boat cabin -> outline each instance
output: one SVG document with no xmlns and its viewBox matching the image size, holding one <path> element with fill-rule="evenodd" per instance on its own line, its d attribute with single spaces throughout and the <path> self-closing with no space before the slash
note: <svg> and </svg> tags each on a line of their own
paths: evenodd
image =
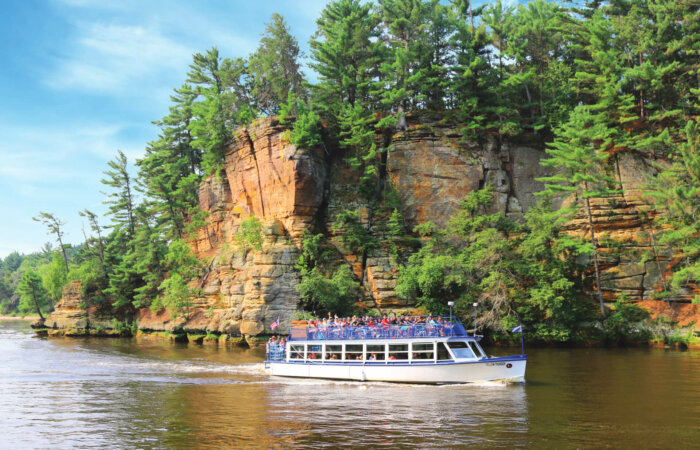
<svg viewBox="0 0 700 450">
<path fill-rule="evenodd" d="M 307 342 L 303 343 L 289 342 L 286 351 L 279 355 L 269 355 L 272 361 L 274 357 L 291 362 L 343 363 L 376 364 L 401 363 L 432 363 L 468 359 L 478 359 L 487 357 L 476 340 L 462 339 L 448 339 L 437 341 L 417 340 L 389 342 L 345 342 L 329 343 Z"/>
</svg>

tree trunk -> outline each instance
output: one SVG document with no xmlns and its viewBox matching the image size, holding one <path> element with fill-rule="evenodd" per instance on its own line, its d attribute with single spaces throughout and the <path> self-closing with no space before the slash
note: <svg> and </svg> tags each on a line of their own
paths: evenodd
<svg viewBox="0 0 700 450">
<path fill-rule="evenodd" d="M 67 275 L 69 272 L 69 266 L 68 264 L 67 257 L 64 246 L 62 242 L 60 230 L 57 234 L 58 239 L 65 265 Z"/>
<path fill-rule="evenodd" d="M 34 301 L 35 305 L 36 312 L 37 312 L 42 322 L 45 320 L 40 310 L 40 306 L 38 300 L 37 301 L 38 295 L 38 294 L 34 288 L 33 286 L 32 288 L 32 297 Z"/>
<path fill-rule="evenodd" d="M 133 203 L 130 183 L 130 179 L 127 174 L 125 178 L 126 183 L 127 199 L 128 197 L 127 209 L 129 225 L 130 234 L 130 238 L 134 239 L 133 238 L 135 234 L 135 227 L 133 215 Z M 133 243 L 132 246 L 133 249 Z"/>
<path fill-rule="evenodd" d="M 602 317 L 605 318 L 606 316 L 604 303 L 601 286 L 599 265 L 598 258 L 597 247 L 597 243 L 595 237 L 590 203 L 590 199 L 586 197 L 586 202 L 589 225 L 591 236 L 591 242 L 593 246 L 594 250 L 594 263 L 596 278 L 597 288 L 597 292 L 599 299 Z M 587 185 L 586 188 L 587 191 Z"/>
</svg>

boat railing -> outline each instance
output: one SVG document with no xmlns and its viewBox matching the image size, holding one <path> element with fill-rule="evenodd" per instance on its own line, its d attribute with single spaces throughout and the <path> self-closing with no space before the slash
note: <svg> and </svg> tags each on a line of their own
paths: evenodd
<svg viewBox="0 0 700 450">
<path fill-rule="evenodd" d="M 285 360 L 285 345 L 274 343 L 266 343 L 266 354 L 265 361 L 280 361 Z"/>
<path fill-rule="evenodd" d="M 416 323 L 382 325 L 382 324 L 352 326 L 324 325 L 311 326 L 305 321 L 293 322 L 290 331 L 290 340 L 357 340 L 392 339 L 435 337 L 448 337 L 452 336 L 461 337 L 467 336 L 467 332 L 462 324 L 458 319 L 435 321 L 428 317 L 424 321 Z"/>
</svg>

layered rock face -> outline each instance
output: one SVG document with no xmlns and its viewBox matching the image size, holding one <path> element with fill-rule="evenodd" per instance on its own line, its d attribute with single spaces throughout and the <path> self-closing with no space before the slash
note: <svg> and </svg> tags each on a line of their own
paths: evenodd
<svg viewBox="0 0 700 450">
<path fill-rule="evenodd" d="M 195 253 L 210 264 L 199 284 L 204 296 L 193 300 L 192 310 L 186 317 L 172 318 L 165 312 L 158 314 L 143 309 L 138 316 L 139 328 L 148 330 L 227 333 L 236 336 L 253 336 L 273 333 L 269 325 L 279 318 L 281 330 L 286 330 L 299 301 L 299 295 L 294 287 L 298 284 L 298 272 L 294 269 L 304 231 L 310 229 L 323 199 L 326 168 L 321 149 L 300 149 L 285 142 L 284 129 L 275 119 L 265 119 L 239 131 L 237 138 L 228 148 L 224 173 L 208 178 L 200 187 L 199 195 L 201 208 L 208 213 L 207 224 L 192 243 Z M 254 216 L 262 223 L 263 242 L 260 250 L 244 248 L 234 242 L 242 222 Z"/>
<path fill-rule="evenodd" d="M 497 145 L 494 139 L 483 146 L 472 145 L 461 142 L 462 138 L 458 128 L 433 124 L 419 124 L 394 137 L 387 159 L 387 168 L 390 179 L 400 195 L 404 205 L 403 215 L 411 226 L 430 221 L 442 226 L 458 208 L 465 195 L 486 185 L 493 187 L 497 197 L 495 208 L 512 218 L 519 218 L 528 208 L 536 203 L 534 193 L 544 189 L 544 184 L 534 179 L 548 174 L 539 162 L 544 152 L 525 146 Z"/>
<path fill-rule="evenodd" d="M 240 131 L 228 149 L 224 173 L 209 178 L 200 186 L 199 199 L 202 209 L 209 213 L 207 225 L 191 243 L 196 254 L 209 263 L 206 273 L 198 282 L 204 295 L 196 299 L 186 315 L 172 318 L 168 312 L 139 311 L 137 322 L 142 330 L 220 333 L 251 338 L 272 333 L 270 324 L 279 318 L 281 332 L 285 332 L 301 298 L 295 289 L 300 279 L 294 265 L 298 257 L 304 230 L 313 231 L 315 224 L 325 228 L 338 251 L 339 262 L 347 264 L 363 287 L 366 306 L 389 310 L 411 309 L 412 305 L 395 295 L 397 268 L 386 245 L 361 256 L 346 249 L 332 231 L 336 215 L 343 210 L 358 210 L 361 223 L 381 241 L 384 217 L 359 196 L 357 175 L 339 158 L 330 161 L 324 149 L 299 149 L 285 141 L 285 128 L 275 119 L 263 119 Z M 496 209 L 518 220 L 538 201 L 534 194 L 545 187 L 536 178 L 551 174 L 538 162 L 546 155 L 542 149 L 493 141 L 480 145 L 464 143 L 458 127 L 416 117 L 409 119 L 409 128 L 390 136 L 378 136 L 377 143 L 386 149 L 386 173 L 382 174 L 386 185 L 392 187 L 401 199 L 401 211 L 409 228 L 430 220 L 443 226 L 467 193 L 487 185 L 492 185 L 497 195 Z M 624 190 L 618 198 L 594 202 L 593 222 L 601 246 L 602 280 L 606 301 L 613 301 L 623 295 L 632 300 L 650 300 L 672 261 L 672 255 L 654 244 L 657 231 L 652 226 L 652 211 L 642 197 L 643 185 L 654 172 L 651 154 L 620 154 L 616 156 L 615 176 Z M 262 249 L 243 248 L 234 241 L 242 222 L 254 216 L 263 224 Z M 51 314 L 56 326 L 74 326 L 87 318 L 70 312 L 77 299 L 70 285 L 62 303 L 64 312 Z M 588 219 L 582 212 L 567 226 L 570 233 L 586 236 Z M 674 300 L 686 301 L 695 294 L 689 292 Z"/>
</svg>

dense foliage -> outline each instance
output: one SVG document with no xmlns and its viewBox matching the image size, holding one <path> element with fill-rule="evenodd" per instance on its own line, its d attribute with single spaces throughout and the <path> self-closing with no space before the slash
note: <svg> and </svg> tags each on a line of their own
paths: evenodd
<svg viewBox="0 0 700 450">
<path fill-rule="evenodd" d="M 330 235 L 336 235 L 342 251 L 356 253 L 362 262 L 375 250 L 388 246 L 394 262 L 400 266 L 399 293 L 432 312 L 444 313 L 447 301 L 455 301 L 459 313 L 470 316 L 473 301 L 482 309 L 480 326 L 497 333 L 519 322 L 542 339 L 561 341 L 575 340 L 580 324 L 596 318 L 592 300 L 582 293 L 595 288 L 602 317 L 607 316 L 599 281 L 588 287 L 576 261 L 593 260 L 597 275 L 599 243 L 589 219 L 588 240 L 577 241 L 562 233 L 560 224 L 575 212 L 591 219 L 591 200 L 611 200 L 620 190 L 611 177 L 619 154 L 634 152 L 662 156 L 671 162 L 658 166 L 659 176 L 649 184 L 648 195 L 656 202 L 659 231 L 655 243 L 674 248 L 676 264 L 665 294 L 674 294 L 699 281 L 698 188 L 700 181 L 698 146 L 700 12 L 695 2 L 671 0 L 591 0 L 583 4 L 535 0 L 512 7 L 499 0 L 476 9 L 469 0 L 376 0 L 334 0 L 323 9 L 310 42 L 310 67 L 316 81 L 307 83 L 301 70 L 299 45 L 280 15 L 273 15 L 256 51 L 247 58 L 223 58 L 215 48 L 194 55 L 184 85 L 174 90 L 168 114 L 156 122 L 161 134 L 146 146 L 145 156 L 136 162 L 137 174 L 120 151 L 104 173 L 108 222 L 85 209 L 91 234 L 75 249 L 62 243 L 61 220 L 44 211 L 38 216 L 58 242 L 58 249 L 26 256 L 11 254 L 1 263 L 0 304 L 5 311 L 17 310 L 20 278 L 35 271 L 52 303 L 67 280 L 78 279 L 90 301 L 116 314 L 129 315 L 138 306 L 167 307 L 185 313 L 203 269 L 184 243 L 203 228 L 207 218 L 197 205 L 197 189 L 204 176 L 224 176 L 225 147 L 238 137 L 236 128 L 262 116 L 277 115 L 291 129 L 286 139 L 303 149 L 323 145 L 326 155 L 344 163 L 357 175 L 358 202 L 367 206 L 368 218 L 351 209 L 333 213 L 334 228 L 305 236 L 300 263 L 302 306 L 309 311 L 348 313 L 360 295 L 360 283 L 346 266 L 327 254 Z M 439 117 L 460 126 L 464 141 L 526 141 L 547 150 L 543 162 L 552 168 L 541 206 L 529 210 L 524 223 L 516 223 L 495 212 L 489 187 L 469 195 L 444 230 L 427 223 L 408 231 L 398 211 L 402 208 L 386 177 L 386 155 L 394 129 L 405 129 L 421 111 L 439 111 Z M 260 248 L 260 222 L 252 216 L 244 222 L 235 244 L 246 249 Z M 611 329 L 622 329 L 620 322 L 637 317 L 622 300 L 608 319 Z M 550 211 L 563 195 L 573 197 L 571 208 Z M 423 245 L 412 256 L 405 243 L 420 236 Z"/>
</svg>

